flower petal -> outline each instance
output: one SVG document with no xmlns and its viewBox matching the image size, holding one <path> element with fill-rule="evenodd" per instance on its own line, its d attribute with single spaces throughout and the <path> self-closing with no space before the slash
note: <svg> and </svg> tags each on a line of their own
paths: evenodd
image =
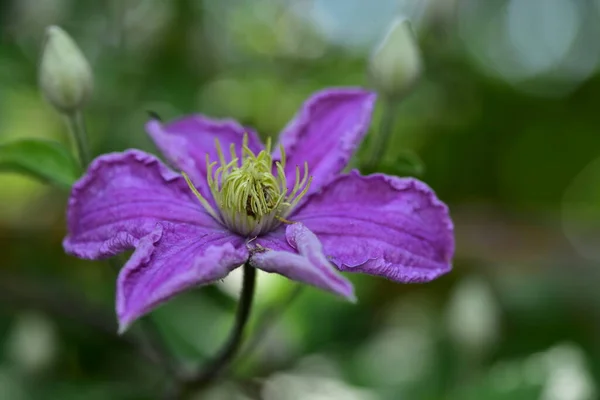
<svg viewBox="0 0 600 400">
<path fill-rule="evenodd" d="M 382 276 L 397 282 L 426 282 L 434 279 L 450 270 L 454 248 L 453 225 L 446 207 L 426 184 L 414 179 L 406 179 L 377 174 L 362 176 L 355 170 L 349 174 L 341 175 L 320 193 L 312 195 L 301 208 L 289 218 L 303 223 L 316 234 L 323 244 L 326 255 L 331 257 L 333 263 L 343 271 L 360 272 Z"/>
<path fill-rule="evenodd" d="M 293 187 L 294 183 L 296 165 L 302 170 L 304 162 L 308 163 L 309 173 L 313 178 L 310 193 L 316 192 L 334 178 L 345 168 L 354 152 L 368 129 L 376 97 L 375 93 L 356 88 L 336 88 L 319 91 L 306 101 L 299 112 L 281 134 L 280 141 L 286 152 L 287 161 L 285 169 L 289 187 Z M 280 159 L 280 154 L 277 146 L 274 153 L 275 158 Z"/>
<path fill-rule="evenodd" d="M 212 161 L 219 161 L 214 140 L 219 140 L 226 162 L 231 160 L 229 148 L 233 142 L 239 157 L 241 151 L 244 133 L 248 134 L 248 147 L 256 153 L 262 150 L 263 146 L 258 136 L 254 130 L 243 126 L 231 119 L 211 119 L 201 115 L 194 115 L 185 117 L 166 124 L 156 120 L 149 121 L 146 125 L 146 130 L 157 146 L 173 166 L 187 173 L 195 184 L 205 193 L 206 181 L 206 153 Z"/>
<path fill-rule="evenodd" d="M 261 270 L 280 274 L 293 280 L 309 284 L 345 297 L 353 301 L 355 300 L 352 284 L 339 274 L 323 254 L 322 245 L 314 234 L 302 224 L 298 223 L 280 227 L 278 230 L 256 240 L 259 246 L 255 248 L 249 262 Z"/>
<path fill-rule="evenodd" d="M 130 150 L 123 153 L 114 153 L 101 156 L 94 160 L 85 176 L 74 184 L 69 201 L 67 216 L 69 232 L 63 243 L 66 252 L 81 258 L 96 259 L 113 255 L 136 246 L 139 239 L 153 231 L 157 222 L 166 221 L 195 224 L 218 230 L 223 230 L 217 222 L 207 214 L 194 196 L 182 177 L 170 170 L 155 157 L 137 150 Z"/>
<path fill-rule="evenodd" d="M 179 293 L 191 287 L 210 283 L 223 278 L 232 270 L 244 263 L 248 258 L 248 251 L 244 243 L 244 239 L 226 232 L 219 232 L 194 225 L 185 224 L 157 223 L 153 232 L 140 240 L 133 255 L 120 272 L 117 283 L 117 312 L 121 333 L 125 331 L 133 321 Z"/>
</svg>

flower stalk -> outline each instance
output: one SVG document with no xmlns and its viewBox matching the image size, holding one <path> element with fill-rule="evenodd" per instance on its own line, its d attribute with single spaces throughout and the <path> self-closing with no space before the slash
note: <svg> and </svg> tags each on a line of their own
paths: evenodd
<svg viewBox="0 0 600 400">
<path fill-rule="evenodd" d="M 397 19 L 391 24 L 383 38 L 369 59 L 369 75 L 371 83 L 384 99 L 384 110 L 381 122 L 379 134 L 375 141 L 367 166 L 370 169 L 374 169 L 379 159 L 384 155 L 384 151 L 392 134 L 397 110 L 397 105 L 404 100 L 417 84 L 422 74 L 423 68 L 423 62 L 420 50 L 409 21 L 401 19 Z"/>
<path fill-rule="evenodd" d="M 285 312 L 303 292 L 305 286 L 298 284 L 293 289 L 285 298 L 279 301 L 274 305 L 263 311 L 259 317 L 256 320 L 255 324 L 256 328 L 252 335 L 252 337 L 244 347 L 244 348 L 238 359 L 246 360 L 259 346 L 270 333 L 272 329 Z"/>
<path fill-rule="evenodd" d="M 84 170 L 91 161 L 91 154 L 87 138 L 87 134 L 82 111 L 77 111 L 73 113 L 65 114 L 65 119 L 70 133 L 76 143 L 77 151 L 81 167 Z"/>
<path fill-rule="evenodd" d="M 384 107 L 380 123 L 378 135 L 374 138 L 374 142 L 367 164 L 367 168 L 370 170 L 374 170 L 384 155 L 386 147 L 393 133 L 395 124 L 398 107 L 398 103 L 389 98 L 384 101 L 383 107 Z"/>
<path fill-rule="evenodd" d="M 243 278 L 242 289 L 235 318 L 234 326 L 229 337 L 221 349 L 212 360 L 207 363 L 201 370 L 186 381 L 184 385 L 184 392 L 190 393 L 205 387 L 220 376 L 224 370 L 228 367 L 240 348 L 244 335 L 244 331 L 248 321 L 253 303 L 256 283 L 256 268 L 252 267 L 248 261 L 243 265 Z"/>
</svg>

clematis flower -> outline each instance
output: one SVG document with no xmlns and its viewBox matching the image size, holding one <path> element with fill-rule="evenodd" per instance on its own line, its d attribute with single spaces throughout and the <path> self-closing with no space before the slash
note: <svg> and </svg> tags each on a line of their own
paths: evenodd
<svg viewBox="0 0 600 400">
<path fill-rule="evenodd" d="M 231 120 L 217 120 L 198 115 L 186 117 L 167 124 L 154 120 L 146 124 L 147 131 L 171 165 L 181 172 L 175 172 L 154 156 L 138 150 L 103 155 L 94 160 L 87 172 L 73 187 L 68 207 L 68 235 L 63 242 L 67 253 L 86 259 L 102 259 L 130 249 L 135 249 L 118 276 L 116 307 L 121 331 L 125 330 L 133 321 L 184 290 L 221 279 L 246 262 L 261 270 L 314 286 L 353 300 L 353 286 L 339 271 L 358 272 L 380 276 L 402 283 L 430 281 L 449 271 L 454 250 L 453 227 L 446 207 L 426 184 L 414 179 L 375 174 L 364 176 L 356 171 L 341 173 L 368 128 L 375 100 L 374 93 L 355 88 L 334 88 L 316 93 L 309 99 L 280 135 L 279 145 L 271 152 L 270 141 L 264 146 L 255 132 Z"/>
</svg>

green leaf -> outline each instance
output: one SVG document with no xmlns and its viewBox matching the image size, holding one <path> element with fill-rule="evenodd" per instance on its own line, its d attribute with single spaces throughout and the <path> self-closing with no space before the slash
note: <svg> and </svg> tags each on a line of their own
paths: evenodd
<svg viewBox="0 0 600 400">
<path fill-rule="evenodd" d="M 69 188 L 81 174 L 77 162 L 68 150 L 59 143 L 47 140 L 37 139 L 24 139 L 22 140 L 0 144 L 0 171 L 20 172 L 50 183 L 56 184 L 65 188 Z"/>
</svg>

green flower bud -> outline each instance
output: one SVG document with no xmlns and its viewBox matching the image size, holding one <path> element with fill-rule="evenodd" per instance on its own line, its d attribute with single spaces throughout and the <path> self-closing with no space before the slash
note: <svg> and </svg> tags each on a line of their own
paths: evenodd
<svg viewBox="0 0 600 400">
<path fill-rule="evenodd" d="M 396 20 L 392 24 L 385 37 L 375 50 L 370 60 L 369 68 L 372 81 L 376 89 L 383 94 L 396 98 L 405 95 L 419 79 L 422 69 L 422 60 L 420 51 L 409 23 L 407 20 Z"/>
<path fill-rule="evenodd" d="M 61 113 L 71 114 L 82 108 L 91 95 L 93 88 L 93 78 L 91 68 L 84 55 L 70 36 L 62 28 L 55 26 L 49 26 L 46 31 L 46 36 L 39 68 L 39 84 L 44 95 L 53 106 Z"/>
</svg>

